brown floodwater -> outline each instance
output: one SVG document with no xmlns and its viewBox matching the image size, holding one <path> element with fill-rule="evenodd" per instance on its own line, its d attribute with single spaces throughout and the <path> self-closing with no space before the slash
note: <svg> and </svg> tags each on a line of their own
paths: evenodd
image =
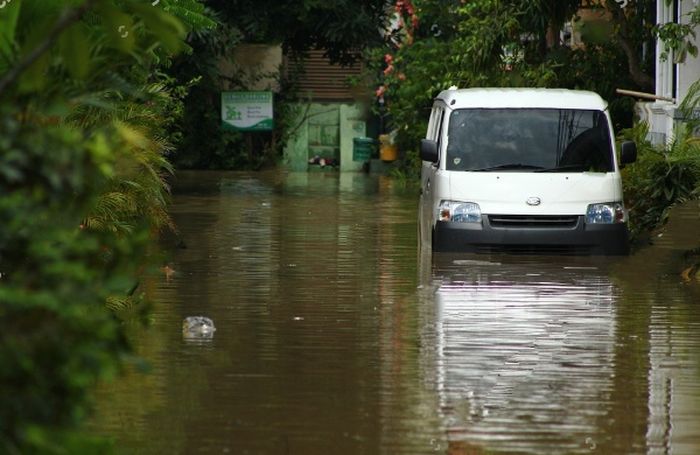
<svg viewBox="0 0 700 455">
<path fill-rule="evenodd" d="M 130 326 L 135 352 L 149 364 L 149 372 L 132 371 L 98 390 L 96 413 L 89 427 L 96 433 L 110 435 L 124 454 L 482 454 L 507 453 L 700 454 L 700 284 L 682 280 L 683 251 L 700 243 L 699 207 L 687 206 L 673 214 L 670 227 L 649 246 L 626 258 L 419 254 L 416 236 L 417 191 L 383 177 L 332 173 L 258 173 L 182 172 L 175 183 L 172 212 L 187 248 L 174 250 L 169 266 L 174 272 L 153 277 L 149 285 L 154 300 L 150 327 Z M 183 339 L 182 322 L 186 316 L 209 316 L 217 327 L 212 339 Z"/>
</svg>

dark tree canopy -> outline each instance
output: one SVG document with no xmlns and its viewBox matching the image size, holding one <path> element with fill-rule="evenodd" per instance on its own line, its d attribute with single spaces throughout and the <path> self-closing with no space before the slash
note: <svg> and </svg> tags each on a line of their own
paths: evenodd
<svg viewBox="0 0 700 455">
<path fill-rule="evenodd" d="M 304 0 L 289 2 L 274 0 L 216 0 L 208 3 L 212 8 L 220 13 L 222 22 L 235 26 L 242 32 L 244 42 L 281 43 L 286 51 L 301 52 L 314 48 L 327 50 L 329 56 L 336 61 L 346 62 L 353 59 L 356 52 L 381 42 L 382 38 L 382 28 L 387 12 L 387 2 L 383 0 Z"/>
</svg>

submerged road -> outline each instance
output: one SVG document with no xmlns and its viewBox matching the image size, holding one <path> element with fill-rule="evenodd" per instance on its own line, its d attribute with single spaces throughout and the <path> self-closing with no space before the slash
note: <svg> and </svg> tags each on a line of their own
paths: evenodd
<svg viewBox="0 0 700 455">
<path fill-rule="evenodd" d="M 137 353 L 152 365 L 150 373 L 134 372 L 100 389 L 92 431 L 112 435 L 123 453 L 340 454 L 429 454 L 557 453 L 700 454 L 700 289 L 680 279 L 678 257 L 688 241 L 682 233 L 700 232 L 696 208 L 679 214 L 684 224 L 651 247 L 627 258 L 419 255 L 416 244 L 417 193 L 390 180 L 364 175 L 191 172 L 177 174 L 172 212 L 187 248 L 175 251 L 166 275 L 154 277 L 149 286 L 154 298 L 152 327 L 133 327 L 132 339 Z M 217 328 L 212 339 L 183 340 L 182 319 L 200 315 L 212 318 Z"/>
</svg>

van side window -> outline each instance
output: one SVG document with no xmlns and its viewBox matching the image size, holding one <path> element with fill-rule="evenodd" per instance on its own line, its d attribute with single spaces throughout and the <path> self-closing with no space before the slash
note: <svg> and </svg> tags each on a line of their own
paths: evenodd
<svg viewBox="0 0 700 455">
<path fill-rule="evenodd" d="M 426 138 L 438 142 L 442 125 L 442 120 L 444 112 L 444 108 L 440 107 L 434 107 L 431 112 Z"/>
<path fill-rule="evenodd" d="M 435 126 L 437 115 L 437 108 L 432 108 L 428 126 L 428 127 L 426 135 L 426 139 L 430 139 L 432 140 L 434 136 Z"/>
<path fill-rule="evenodd" d="M 435 119 L 433 135 L 429 138 L 439 143 L 440 141 L 440 135 L 442 127 L 443 120 L 444 114 L 444 108 L 438 107 L 435 111 Z"/>
<path fill-rule="evenodd" d="M 428 139 L 434 140 L 438 145 L 438 150 L 440 150 L 442 141 L 441 135 L 445 114 L 445 109 L 441 107 L 437 107 L 434 111 L 435 115 L 432 134 Z M 439 166 L 440 161 L 439 158 L 440 155 L 438 155 L 438 161 L 436 164 Z"/>
</svg>

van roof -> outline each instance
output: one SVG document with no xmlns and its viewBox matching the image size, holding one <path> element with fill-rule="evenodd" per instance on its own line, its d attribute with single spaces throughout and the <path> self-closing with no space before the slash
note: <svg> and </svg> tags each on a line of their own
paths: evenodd
<svg viewBox="0 0 700 455">
<path fill-rule="evenodd" d="M 471 88 L 467 89 L 450 89 L 442 91 L 436 98 L 445 102 L 451 109 L 468 108 L 545 108 L 606 110 L 607 104 L 598 94 L 588 91 L 561 89 L 529 88 Z"/>
</svg>

